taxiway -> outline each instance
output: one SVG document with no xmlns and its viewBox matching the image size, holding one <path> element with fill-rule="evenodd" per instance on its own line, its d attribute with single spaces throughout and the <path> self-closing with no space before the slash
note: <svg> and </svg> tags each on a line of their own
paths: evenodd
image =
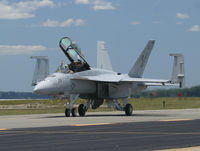
<svg viewBox="0 0 200 151">
<path fill-rule="evenodd" d="M 170 110 L 148 111 L 136 111 L 133 116 L 129 117 L 125 116 L 120 112 L 101 112 L 97 113 L 95 112 L 88 113 L 86 117 L 67 118 L 60 114 L 27 115 L 9 116 L 0 116 L 0 150 L 138 150 L 157 150 L 188 147 L 192 146 L 200 146 L 200 127 L 199 129 L 200 122 L 199 117 L 200 113 L 200 109 L 188 109 L 186 110 Z"/>
</svg>

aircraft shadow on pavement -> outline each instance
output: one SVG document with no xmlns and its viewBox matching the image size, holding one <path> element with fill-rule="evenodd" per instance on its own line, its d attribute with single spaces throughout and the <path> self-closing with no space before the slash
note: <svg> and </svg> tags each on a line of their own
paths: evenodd
<svg viewBox="0 0 200 151">
<path fill-rule="evenodd" d="M 168 117 L 170 115 L 162 114 L 136 114 L 132 115 L 134 116 L 141 117 L 139 116 L 144 117 Z"/>
<path fill-rule="evenodd" d="M 129 117 L 131 116 L 127 116 L 123 114 L 89 114 L 91 115 L 87 115 L 82 118 L 87 117 Z M 166 117 L 170 115 L 162 114 L 134 114 L 130 117 Z M 44 118 L 63 118 L 66 116 L 64 115 L 56 116 L 55 114 L 55 116 L 51 116 L 41 117 Z M 73 117 L 71 118 L 75 118 L 77 117 Z M 81 116 L 76 116 L 79 117 Z"/>
</svg>

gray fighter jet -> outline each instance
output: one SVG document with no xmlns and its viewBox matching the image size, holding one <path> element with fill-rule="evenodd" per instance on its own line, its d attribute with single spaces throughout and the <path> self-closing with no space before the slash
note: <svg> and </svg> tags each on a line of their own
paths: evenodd
<svg viewBox="0 0 200 151">
<path fill-rule="evenodd" d="M 74 118 L 77 114 L 74 105 L 78 98 L 86 99 L 85 104 L 80 104 L 78 107 L 78 112 L 80 116 L 85 116 L 86 112 L 90 106 L 94 109 L 100 107 L 105 100 L 109 108 L 113 107 L 118 110 L 125 111 L 126 116 L 131 116 L 133 111 L 132 105 L 128 103 L 128 98 L 147 88 L 149 86 L 162 86 L 173 85 L 177 86 L 184 87 L 185 83 L 184 58 L 182 54 L 171 54 L 171 56 L 174 56 L 174 63 L 173 68 L 172 79 L 170 80 L 150 79 L 142 78 L 144 70 L 148 61 L 150 54 L 155 43 L 154 39 L 149 41 L 134 65 L 128 74 L 117 73 L 112 70 L 112 66 L 107 52 L 103 41 L 99 41 L 97 47 L 98 51 L 97 64 L 98 68 L 92 68 L 87 62 L 85 58 L 82 53 L 81 49 L 68 37 L 65 37 L 61 39 L 59 44 L 61 49 L 69 60 L 71 64 L 65 65 L 63 63 L 60 65 L 56 72 L 49 76 L 48 58 L 44 57 L 32 57 L 38 60 L 35 69 L 32 85 L 35 85 L 34 92 L 38 94 L 53 96 L 58 95 L 63 95 L 69 99 L 65 113 L 66 117 L 70 116 L 71 113 Z M 119 100 L 120 99 L 124 102 L 121 104 Z"/>
</svg>

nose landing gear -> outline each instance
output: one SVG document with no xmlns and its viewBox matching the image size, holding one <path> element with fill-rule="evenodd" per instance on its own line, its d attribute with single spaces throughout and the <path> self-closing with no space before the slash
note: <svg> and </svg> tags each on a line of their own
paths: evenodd
<svg viewBox="0 0 200 151">
<path fill-rule="evenodd" d="M 71 94 L 70 96 L 70 100 L 68 105 L 67 103 L 67 108 L 65 110 L 65 115 L 66 117 L 70 117 L 70 115 L 71 113 L 73 117 L 76 117 L 77 115 L 76 108 L 73 108 L 73 107 L 79 96 L 79 94 Z"/>
<path fill-rule="evenodd" d="M 70 117 L 70 109 L 66 108 L 65 111 L 65 115 L 66 117 Z"/>
<path fill-rule="evenodd" d="M 70 114 L 72 114 L 72 117 L 76 117 L 77 115 L 76 108 L 72 108 L 71 110 L 67 108 L 65 110 L 65 115 L 66 117 L 70 117 Z"/>
<path fill-rule="evenodd" d="M 76 108 L 73 108 L 71 111 L 73 117 L 76 117 L 77 115 Z"/>
</svg>

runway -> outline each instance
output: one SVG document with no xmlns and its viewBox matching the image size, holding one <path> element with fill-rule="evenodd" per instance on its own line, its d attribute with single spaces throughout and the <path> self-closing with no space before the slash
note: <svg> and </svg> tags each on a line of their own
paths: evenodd
<svg viewBox="0 0 200 151">
<path fill-rule="evenodd" d="M 128 117 L 124 116 L 118 112 L 89 113 L 87 117 L 66 118 L 60 114 L 35 115 L 13 116 L 4 116 L 0 117 L 0 150 L 138 150 L 157 150 L 188 147 L 194 146 L 200 146 L 200 128 L 199 129 L 200 122 L 199 118 L 200 109 L 191 109 L 187 110 L 174 110 L 152 111 L 139 111 L 135 112 L 134 116 Z M 25 122 L 20 125 L 19 122 Z M 200 151 L 200 147 L 196 148 Z M 20 121 L 15 123 L 14 122 L 18 120 Z M 47 122 L 47 125 L 43 124 Z"/>
</svg>

